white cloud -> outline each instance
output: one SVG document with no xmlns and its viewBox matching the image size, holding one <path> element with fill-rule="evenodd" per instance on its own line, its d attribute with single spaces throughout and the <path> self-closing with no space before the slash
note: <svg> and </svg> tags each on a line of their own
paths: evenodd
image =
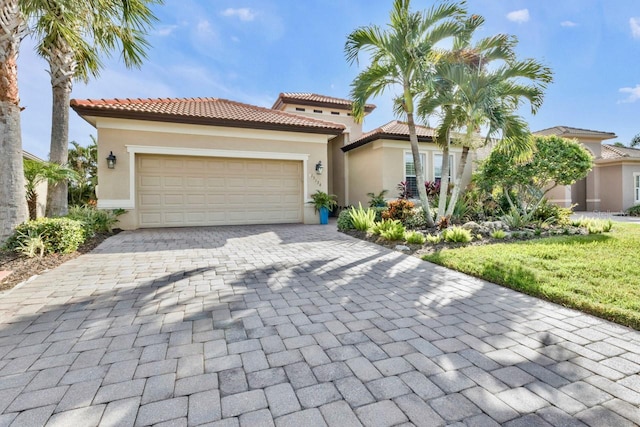
<svg viewBox="0 0 640 427">
<path fill-rule="evenodd" d="M 238 17 L 242 21 L 248 22 L 255 20 L 256 14 L 252 9 L 248 8 L 228 8 L 221 12 L 222 16 L 231 17 Z"/>
<path fill-rule="evenodd" d="M 528 22 L 530 17 L 528 9 L 520 9 L 522 10 L 518 10 L 510 12 L 506 15 L 507 19 L 514 22 L 519 23 L 521 23 Z"/>
<path fill-rule="evenodd" d="M 577 23 L 569 20 L 565 20 L 567 21 L 563 21 L 559 24 L 563 27 L 574 27 L 578 25 Z"/>
<path fill-rule="evenodd" d="M 640 84 L 638 84 L 634 87 L 624 87 L 619 89 L 620 94 L 621 93 L 628 94 L 627 98 L 621 101 L 618 102 L 621 103 L 632 103 L 637 101 L 640 100 Z"/>
<path fill-rule="evenodd" d="M 196 30 L 199 36 L 208 36 L 213 35 L 215 34 L 213 30 L 209 21 L 205 20 L 200 20 L 196 26 Z"/>
<path fill-rule="evenodd" d="M 632 36 L 636 39 L 640 39 L 640 18 L 632 17 L 629 21 Z"/>
<path fill-rule="evenodd" d="M 172 34 L 178 27 L 178 25 L 161 25 L 155 30 L 155 34 L 162 37 L 168 36 Z"/>
</svg>

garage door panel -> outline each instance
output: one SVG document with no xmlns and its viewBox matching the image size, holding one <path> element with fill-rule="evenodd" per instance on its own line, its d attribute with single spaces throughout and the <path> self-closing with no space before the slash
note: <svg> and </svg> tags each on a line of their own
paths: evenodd
<svg viewBox="0 0 640 427">
<path fill-rule="evenodd" d="M 137 160 L 137 189 L 139 226 L 144 227 L 249 224 L 295 222 L 302 222 L 302 163 L 298 161 L 288 161 L 253 159 L 204 158 L 176 156 L 138 155 Z"/>
</svg>

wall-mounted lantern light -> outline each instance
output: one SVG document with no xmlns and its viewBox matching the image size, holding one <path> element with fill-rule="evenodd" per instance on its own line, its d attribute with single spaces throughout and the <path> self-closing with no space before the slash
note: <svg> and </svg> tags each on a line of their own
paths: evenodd
<svg viewBox="0 0 640 427">
<path fill-rule="evenodd" d="M 110 169 L 114 169 L 115 167 L 116 161 L 116 157 L 113 153 L 112 150 L 107 158 L 106 157 L 108 168 Z"/>
<path fill-rule="evenodd" d="M 324 168 L 321 161 L 317 161 L 319 162 L 315 165 L 315 170 L 318 175 L 321 175 L 323 171 Z"/>
</svg>

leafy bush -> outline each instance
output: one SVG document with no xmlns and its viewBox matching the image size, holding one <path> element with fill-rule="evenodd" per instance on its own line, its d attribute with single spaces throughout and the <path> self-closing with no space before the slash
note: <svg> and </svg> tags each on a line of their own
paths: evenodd
<svg viewBox="0 0 640 427">
<path fill-rule="evenodd" d="M 454 226 L 446 229 L 442 232 L 442 236 L 445 242 L 450 242 L 467 243 L 472 240 L 472 236 L 470 231 L 458 226 Z"/>
<path fill-rule="evenodd" d="M 369 203 L 369 207 L 375 208 L 378 207 L 386 207 L 387 204 L 384 197 L 388 191 L 383 189 L 380 193 L 376 194 L 372 192 L 366 194 L 369 198 L 370 197 Z"/>
<path fill-rule="evenodd" d="M 606 220 L 602 219 L 594 219 L 581 217 L 579 219 L 572 221 L 571 225 L 575 227 L 587 228 L 589 234 L 600 234 L 604 232 L 610 232 L 613 226 L 613 222 L 609 219 Z"/>
<path fill-rule="evenodd" d="M 410 217 L 413 215 L 414 203 L 408 200 L 404 199 L 399 199 L 392 201 L 388 202 L 388 207 L 386 211 L 382 213 L 382 218 L 385 219 L 399 220 L 403 223 Z"/>
<path fill-rule="evenodd" d="M 37 256 L 42 257 L 45 251 L 45 247 L 43 239 L 41 235 L 20 233 L 17 237 L 16 245 L 14 249 L 17 252 L 30 258 Z"/>
<path fill-rule="evenodd" d="M 80 221 L 84 224 L 85 234 L 86 238 L 91 237 L 97 233 L 111 233 L 118 220 L 118 216 L 124 213 L 124 210 L 114 210 L 110 211 L 106 210 L 99 210 L 90 206 L 73 206 L 69 208 L 68 218 Z"/>
<path fill-rule="evenodd" d="M 417 244 L 421 245 L 425 243 L 426 239 L 424 235 L 420 232 L 416 231 L 410 231 L 412 232 L 407 232 L 405 235 L 405 240 L 410 244 Z"/>
<path fill-rule="evenodd" d="M 412 215 L 408 217 L 405 221 L 405 226 L 409 229 L 422 229 L 427 227 L 426 215 L 422 207 L 420 206 L 413 209 Z"/>
<path fill-rule="evenodd" d="M 337 227 L 339 231 L 341 231 L 350 230 L 355 228 L 352 221 L 351 216 L 350 210 L 348 209 L 343 209 L 338 216 L 337 221 Z"/>
<path fill-rule="evenodd" d="M 432 244 L 436 244 L 440 243 L 442 239 L 440 235 L 436 234 L 437 235 L 428 234 L 425 236 L 427 242 Z"/>
<path fill-rule="evenodd" d="M 640 216 L 640 205 L 636 205 L 631 207 L 626 210 L 626 213 L 631 216 Z"/>
<path fill-rule="evenodd" d="M 522 214 L 519 210 L 515 209 L 511 209 L 507 214 L 504 215 L 499 219 L 503 222 L 511 229 L 519 229 L 529 224 L 529 221 L 527 215 Z"/>
<path fill-rule="evenodd" d="M 385 225 L 379 230 L 379 234 L 383 239 L 391 241 L 403 240 L 405 235 L 405 228 L 403 224 L 398 220 L 386 220 L 381 223 Z"/>
<path fill-rule="evenodd" d="M 364 209 L 360 203 L 358 208 L 353 207 L 349 208 L 349 212 L 353 226 L 357 230 L 362 231 L 366 231 L 373 227 L 375 220 L 375 211 L 372 209 Z"/>
<path fill-rule="evenodd" d="M 506 232 L 500 229 L 499 229 L 491 232 L 490 236 L 495 239 L 504 239 L 506 236 Z"/>
<path fill-rule="evenodd" d="M 375 221 L 380 221 L 384 218 L 382 218 L 382 214 L 387 210 L 387 207 L 385 206 L 383 207 L 375 207 L 371 208 L 375 213 Z"/>
<path fill-rule="evenodd" d="M 570 215 L 573 213 L 571 208 L 564 208 L 554 204 L 550 203 L 545 199 L 532 214 L 532 219 L 535 221 L 540 221 L 550 223 L 554 223 L 561 226 L 568 225 L 570 222 Z"/>
<path fill-rule="evenodd" d="M 397 185 L 397 189 L 399 193 L 398 196 L 399 199 L 409 199 L 413 197 L 408 181 L 402 181 Z"/>
<path fill-rule="evenodd" d="M 390 229 L 399 221 L 395 220 L 384 220 L 380 221 L 376 221 L 372 227 L 369 230 L 372 234 L 376 235 L 380 235 L 382 231 L 385 231 Z"/>
<path fill-rule="evenodd" d="M 44 253 L 70 253 L 75 251 L 86 239 L 84 224 L 80 221 L 64 217 L 60 218 L 42 218 L 28 221 L 18 226 L 15 233 L 9 240 L 7 244 L 8 248 L 14 250 L 18 250 L 28 244 L 27 240 L 31 239 L 35 236 L 39 236 L 44 244 Z"/>
</svg>

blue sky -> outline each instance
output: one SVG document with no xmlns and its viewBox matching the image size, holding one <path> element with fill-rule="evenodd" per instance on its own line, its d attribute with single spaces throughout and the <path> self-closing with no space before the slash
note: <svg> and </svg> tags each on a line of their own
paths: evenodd
<svg viewBox="0 0 640 427">
<path fill-rule="evenodd" d="M 105 60 L 106 67 L 98 79 L 74 85 L 72 98 L 220 97 L 270 108 L 280 92 L 310 92 L 346 98 L 359 67 L 346 63 L 343 51 L 346 36 L 357 26 L 387 23 L 391 1 L 351 0 L 166 0 L 165 5 L 155 8 L 159 21 L 148 38 L 152 46 L 145 64 L 138 70 L 127 70 L 115 56 Z M 468 0 L 469 12 L 484 15 L 486 23 L 481 36 L 507 32 L 519 38 L 517 53 L 520 58 L 533 57 L 551 67 L 555 74 L 555 81 L 548 89 L 544 104 L 535 117 L 522 110 L 532 130 L 562 125 L 614 132 L 618 135 L 617 141 L 628 143 L 640 128 L 640 3 L 636 0 L 558 0 L 554 1 L 522 0 Z M 22 115 L 23 148 L 46 159 L 49 150 L 51 97 L 46 63 L 35 55 L 33 39 L 23 40 L 19 62 L 19 81 L 22 106 L 26 107 Z M 379 107 L 365 119 L 365 129 L 371 129 L 394 119 L 390 93 L 370 100 Z M 70 111 L 70 139 L 86 145 L 96 130 Z M 434 2 L 413 0 L 412 9 L 426 9 Z"/>
</svg>

